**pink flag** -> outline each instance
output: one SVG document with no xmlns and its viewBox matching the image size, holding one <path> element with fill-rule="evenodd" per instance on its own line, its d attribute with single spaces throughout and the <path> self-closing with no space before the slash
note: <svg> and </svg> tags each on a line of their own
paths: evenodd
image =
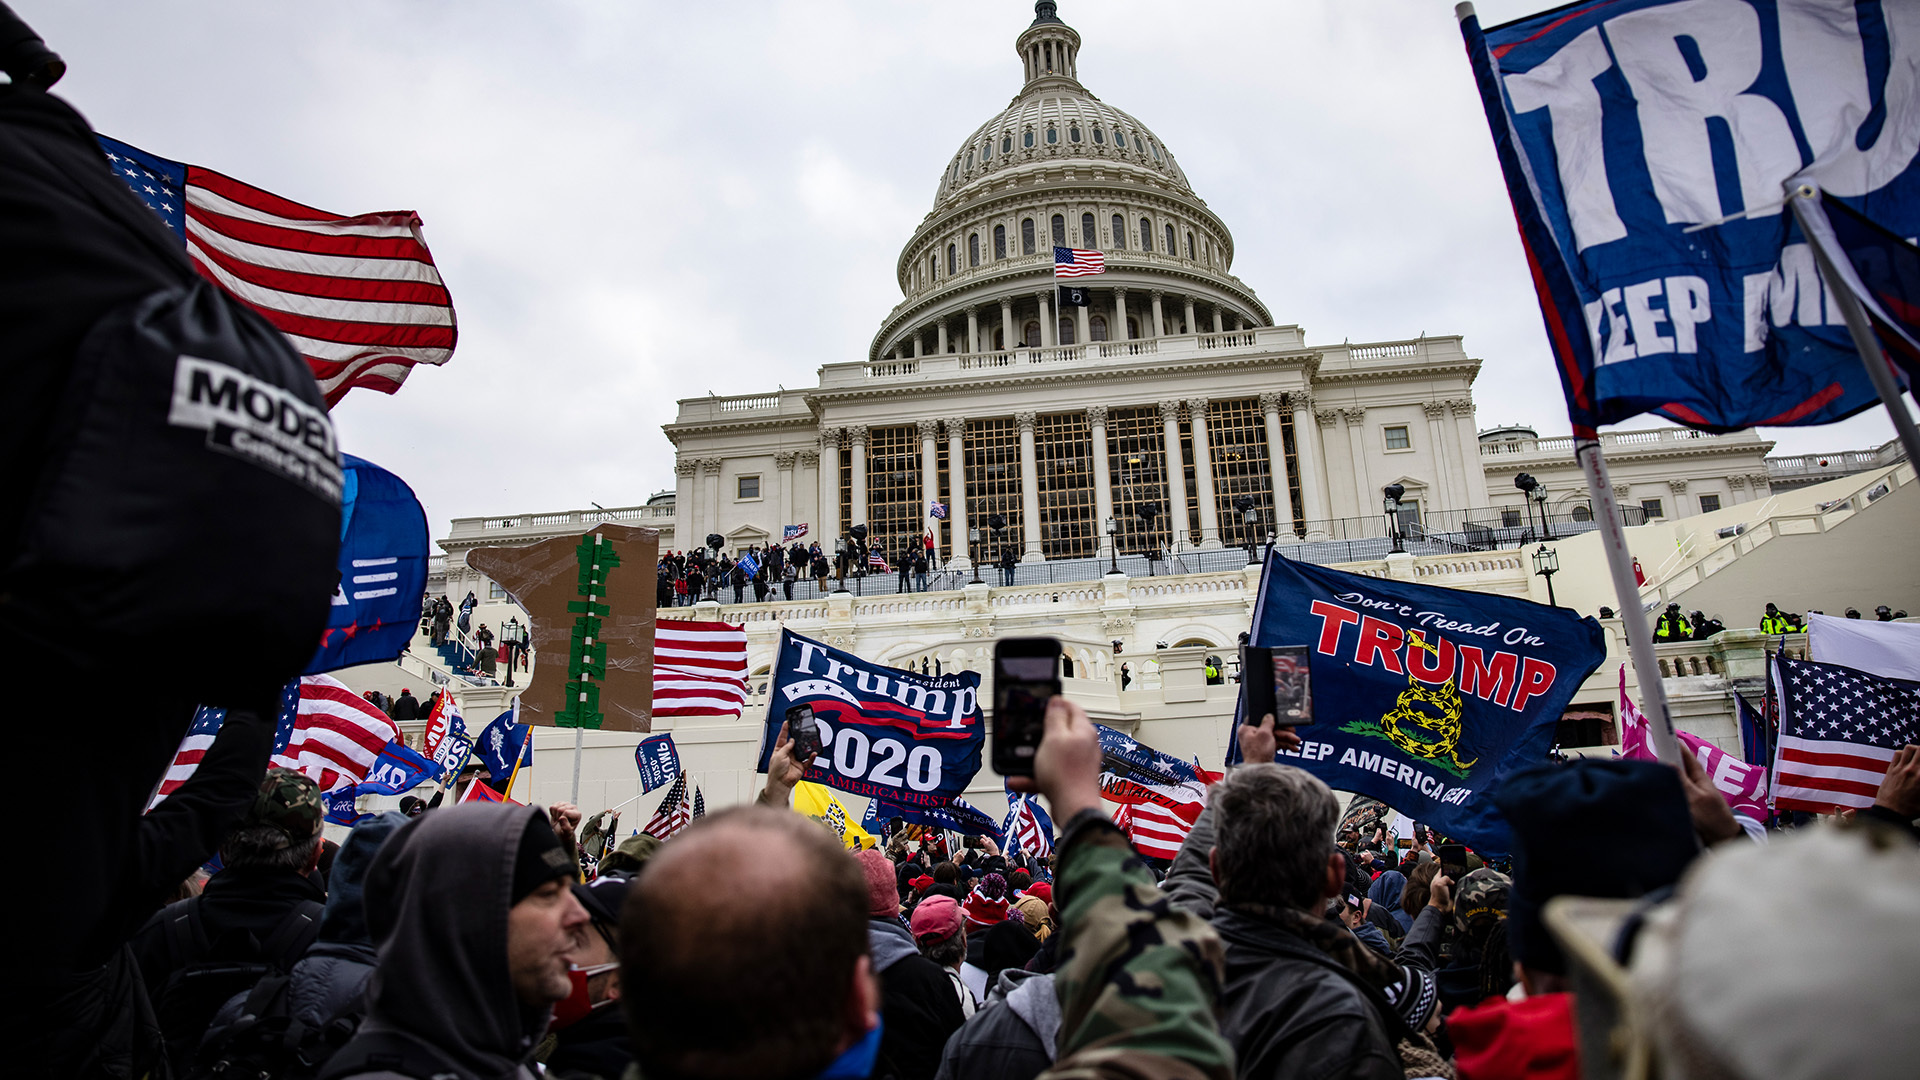
<svg viewBox="0 0 1920 1080">
<path fill-rule="evenodd" d="M 1757 822 L 1765 822 L 1767 818 L 1768 772 L 1767 767 L 1749 764 L 1694 734 L 1676 730 L 1675 734 L 1686 748 L 1695 755 L 1710 779 L 1721 792 L 1733 810 Z M 1619 710 L 1621 721 L 1621 756 L 1628 759 L 1656 760 L 1656 755 L 1648 743 L 1648 723 L 1625 693 L 1625 668 L 1623 664 L 1620 673 Z"/>
</svg>

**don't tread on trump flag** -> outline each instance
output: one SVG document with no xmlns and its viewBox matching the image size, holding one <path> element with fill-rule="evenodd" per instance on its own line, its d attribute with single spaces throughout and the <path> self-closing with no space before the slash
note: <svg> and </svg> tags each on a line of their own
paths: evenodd
<svg viewBox="0 0 1920 1080">
<path fill-rule="evenodd" d="M 1277 759 L 1315 774 L 1335 789 L 1366 795 L 1477 849 L 1496 854 L 1506 851 L 1509 830 L 1488 795 L 1508 772 L 1545 761 L 1557 723 L 1571 697 L 1606 656 L 1603 632 L 1597 621 L 1564 609 L 1515 598 L 1379 579 L 1296 562 L 1274 554 L 1263 569 L 1250 642 L 1258 646 L 1309 645 L 1314 721 L 1299 730 L 1304 746 Z M 1229 739 L 1229 765 L 1238 762 L 1237 740 Z"/>
</svg>

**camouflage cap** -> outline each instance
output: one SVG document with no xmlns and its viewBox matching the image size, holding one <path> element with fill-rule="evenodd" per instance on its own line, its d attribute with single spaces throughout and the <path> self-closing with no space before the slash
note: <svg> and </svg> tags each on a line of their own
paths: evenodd
<svg viewBox="0 0 1920 1080">
<path fill-rule="evenodd" d="M 1512 883 L 1507 875 L 1489 868 L 1482 868 L 1469 872 L 1456 884 L 1453 907 L 1455 924 L 1464 931 L 1476 920 L 1489 917 L 1502 918 L 1506 916 Z"/>
<path fill-rule="evenodd" d="M 325 814 L 324 802 L 315 782 L 299 772 L 281 767 L 269 768 L 242 823 L 243 826 L 271 826 L 286 836 L 289 846 L 304 843 L 320 833 Z"/>
</svg>

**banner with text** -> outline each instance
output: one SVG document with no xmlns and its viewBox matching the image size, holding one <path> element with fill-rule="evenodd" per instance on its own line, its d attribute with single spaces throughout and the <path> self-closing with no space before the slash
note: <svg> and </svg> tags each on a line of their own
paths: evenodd
<svg viewBox="0 0 1920 1080">
<path fill-rule="evenodd" d="M 1704 0 L 1595 0 L 1560 7 L 1483 31 L 1472 16 L 1461 27 L 1514 210 L 1576 433 L 1652 411 L 1691 426 L 1714 430 L 1833 422 L 1876 403 L 1876 396 L 1808 244 L 1784 203 L 1787 189 L 1812 183 L 1902 238 L 1920 234 L 1920 5 Z"/>
<path fill-rule="evenodd" d="M 1768 771 L 1767 766 L 1747 763 L 1700 737 L 1677 729 L 1675 735 L 1701 765 L 1706 775 L 1727 801 L 1731 809 L 1757 822 L 1768 821 Z M 1625 687 L 1625 664 L 1620 670 L 1619 705 L 1621 745 L 1620 756 L 1627 759 L 1658 761 L 1650 744 L 1647 720 L 1627 695 Z M 1736 694 L 1736 708 L 1747 708 Z"/>
<path fill-rule="evenodd" d="M 1606 656 L 1599 622 L 1570 611 L 1515 598 L 1374 578 L 1272 556 L 1264 568 L 1253 621 L 1252 643 L 1259 646 L 1309 645 L 1315 721 L 1299 730 L 1305 745 L 1279 759 L 1312 772 L 1334 788 L 1375 798 L 1450 837 L 1497 855 L 1505 850 L 1509 830 L 1488 795 L 1508 771 L 1545 761 L 1557 723 L 1571 696 Z M 1228 738 L 1228 764 L 1238 760 L 1238 739 Z"/>
<path fill-rule="evenodd" d="M 984 733 L 976 672 L 931 676 L 885 667 L 783 629 L 757 772 L 766 773 L 772 748 L 789 707 L 810 703 L 820 724 L 824 750 L 806 769 L 805 779 L 853 793 L 909 806 L 944 807 L 963 791 L 980 768 Z"/>
</svg>

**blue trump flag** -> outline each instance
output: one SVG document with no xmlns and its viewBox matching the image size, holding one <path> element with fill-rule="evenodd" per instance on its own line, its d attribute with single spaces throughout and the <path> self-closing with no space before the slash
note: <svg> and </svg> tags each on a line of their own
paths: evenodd
<svg viewBox="0 0 1920 1080">
<path fill-rule="evenodd" d="M 399 656 L 418 628 L 427 570 L 428 543 L 426 515 L 410 487 L 390 472 L 352 455 L 344 455 L 339 578 L 320 646 L 304 674 L 316 674 L 354 665 L 392 661 Z"/>
<path fill-rule="evenodd" d="M 474 749 L 487 767 L 496 788 L 506 783 L 514 771 L 516 759 L 521 766 L 532 766 L 532 727 L 515 722 L 517 703 L 515 707 L 503 712 L 483 730 Z"/>
<path fill-rule="evenodd" d="M 938 807 L 950 804 L 980 769 L 984 730 L 978 697 L 979 675 L 971 672 L 929 676 L 882 666 L 783 629 L 757 772 L 767 773 L 771 752 L 789 707 L 810 703 L 820 724 L 824 750 L 806 769 L 805 779 L 861 795 L 908 806 Z"/>
<path fill-rule="evenodd" d="M 1787 189 L 1810 183 L 1905 238 L 1920 233 L 1920 84 L 1912 76 L 1920 12 L 1912 3 L 1836 4 L 1593 0 L 1564 6 L 1484 31 L 1471 15 L 1461 29 L 1514 209 L 1576 436 L 1648 411 L 1706 430 L 1830 423 L 1877 403 L 1873 387 L 1785 198 Z"/>
<path fill-rule="evenodd" d="M 891 819 L 900 819 L 912 823 L 950 830 L 966 835 L 991 836 L 1004 847 L 1004 834 L 999 826 L 989 815 L 956 796 L 951 803 L 942 807 L 925 807 L 909 806 L 881 799 L 870 799 L 861 824 L 870 832 L 879 835 L 881 824 Z"/>
<path fill-rule="evenodd" d="M 352 826 L 362 819 L 373 815 L 360 813 L 356 806 L 356 799 L 359 792 L 356 786 L 347 785 L 322 794 L 323 802 L 326 808 L 325 821 L 341 825 Z"/>
<path fill-rule="evenodd" d="M 671 735 L 663 733 L 641 739 L 636 748 L 635 757 L 641 780 L 643 794 L 668 785 L 678 778 L 682 770 L 676 746 Z"/>
<path fill-rule="evenodd" d="M 1310 646 L 1313 722 L 1299 730 L 1305 745 L 1280 759 L 1309 771 L 1336 789 L 1372 797 L 1424 824 L 1491 854 L 1506 851 L 1509 831 L 1489 795 L 1508 772 L 1545 761 L 1557 722 L 1573 693 L 1605 657 L 1604 635 L 1596 619 L 1515 598 L 1373 578 L 1291 561 L 1275 554 L 1264 568 L 1253 621 L 1252 644 Z M 1237 739 L 1229 738 L 1229 765 L 1239 757 Z"/>
<path fill-rule="evenodd" d="M 362 782 L 357 787 L 357 794 L 399 795 L 440 774 L 439 768 L 433 761 L 414 751 L 401 742 L 396 740 L 388 743 L 381 751 Z"/>
</svg>

